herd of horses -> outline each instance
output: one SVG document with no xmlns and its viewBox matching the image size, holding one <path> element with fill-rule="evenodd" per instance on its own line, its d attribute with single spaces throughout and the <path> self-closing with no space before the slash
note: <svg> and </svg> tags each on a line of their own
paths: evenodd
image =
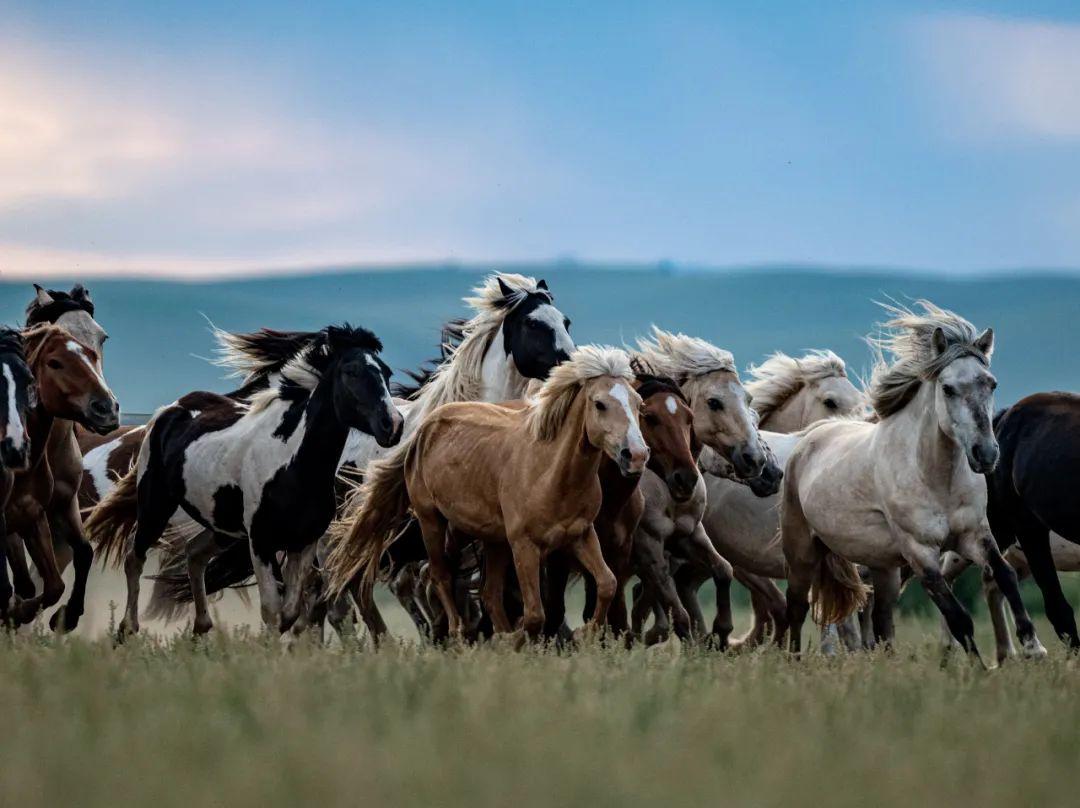
<svg viewBox="0 0 1080 808">
<path fill-rule="evenodd" d="M 139 631 L 141 584 L 149 551 L 161 551 L 148 610 L 172 618 L 194 606 L 193 633 L 211 631 L 210 596 L 255 580 L 263 623 L 289 641 L 328 622 L 348 632 L 357 613 L 377 642 L 387 633 L 374 593 L 384 583 L 431 642 L 474 642 L 499 635 L 571 645 L 582 635 L 654 643 L 673 635 L 725 649 L 777 642 L 798 653 L 807 613 L 821 625 L 822 650 L 891 644 L 896 600 L 909 579 L 917 578 L 941 613 L 951 639 L 978 660 L 971 618 L 949 584 L 970 563 L 981 567 L 1000 661 L 1016 654 L 1013 630 L 1026 657 L 1046 654 L 1018 591 L 1018 576 L 1033 575 L 1056 633 L 1073 649 L 1080 649 L 1075 619 L 1056 572 L 1080 569 L 1080 500 L 1070 488 L 1080 465 L 1080 395 L 1038 393 L 994 414 L 993 333 L 925 300 L 908 307 L 885 305 L 888 317 L 871 340 L 876 365 L 864 391 L 851 382 L 843 360 L 823 349 L 796 359 L 776 352 L 742 380 L 733 355 L 705 340 L 656 328 L 633 347 L 575 346 L 567 319 L 544 280 L 493 273 L 466 300 L 474 316 L 444 325 L 440 357 L 395 385 L 375 334 L 346 324 L 309 332 L 264 329 L 239 335 L 215 330 L 220 364 L 241 379 L 232 393 L 191 392 L 156 411 L 145 426 L 119 426 L 119 405 L 103 377 L 105 332 L 83 285 L 66 292 L 35 287 L 24 328 L 0 331 L 0 615 L 8 626 L 26 625 L 51 608 L 51 628 L 71 632 L 82 615 L 93 558 L 123 566 L 128 586 L 120 636 Z M 749 589 L 754 620 L 747 633 L 732 638 L 731 581 Z M 585 625 L 569 630 L 564 596 L 573 577 L 584 577 Z M 716 586 L 716 618 L 706 626 L 698 591 L 710 579 Z M 65 603 L 62 573 L 70 563 L 75 579 Z"/>
</svg>

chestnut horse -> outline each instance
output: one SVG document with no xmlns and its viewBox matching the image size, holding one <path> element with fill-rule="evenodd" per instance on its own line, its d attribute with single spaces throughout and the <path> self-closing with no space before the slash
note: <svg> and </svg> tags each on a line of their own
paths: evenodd
<svg viewBox="0 0 1080 808">
<path fill-rule="evenodd" d="M 360 493 L 360 508 L 345 530 L 339 532 L 328 561 L 331 591 L 343 591 L 358 574 L 364 573 L 363 597 L 368 600 L 384 549 L 407 521 L 410 504 L 423 533 L 433 585 L 448 619 L 451 637 L 461 638 L 462 622 L 454 597 L 449 551 L 455 550 L 449 530 L 485 541 L 485 576 L 482 598 L 497 633 L 512 630 L 503 605 L 503 585 L 507 562 L 513 559 L 523 599 L 525 632 L 535 638 L 545 625 L 540 590 L 540 564 L 551 552 L 567 548 L 597 583 L 597 602 L 592 624 L 603 625 L 618 582 L 604 560 L 594 523 L 603 501 L 598 471 L 605 453 L 625 476 L 641 475 L 649 456 L 637 419 L 641 400 L 635 391 L 628 356 L 619 349 L 589 346 L 575 350 L 569 361 L 555 368 L 527 409 L 479 403 L 450 404 L 435 409 L 406 442 L 386 459 L 372 464 Z"/>
<path fill-rule="evenodd" d="M 63 444 L 72 431 L 72 421 L 100 434 L 116 429 L 119 419 L 119 405 L 99 371 L 99 358 L 93 349 L 77 341 L 64 329 L 48 323 L 24 330 L 23 335 L 28 363 L 37 384 L 37 406 L 31 410 L 27 425 L 31 448 L 29 467 L 16 475 L 11 495 L 5 511 L 8 530 L 21 536 L 43 583 L 43 591 L 28 598 L 17 598 L 11 612 L 17 624 L 29 622 L 42 610 L 58 602 L 65 589 L 55 555 L 48 510 L 55 494 L 56 480 L 51 462 L 50 447 Z M 62 628 L 71 627 L 82 611 L 88 567 L 78 563 L 77 575 Z"/>
</svg>

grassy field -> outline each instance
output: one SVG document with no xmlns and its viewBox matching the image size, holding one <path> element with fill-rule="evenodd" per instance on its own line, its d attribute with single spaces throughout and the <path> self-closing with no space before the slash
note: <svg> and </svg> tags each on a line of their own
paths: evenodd
<svg viewBox="0 0 1080 808">
<path fill-rule="evenodd" d="M 115 649 L 108 640 L 56 639 L 38 633 L 0 639 L 0 788 L 5 806 L 218 805 L 590 805 L 745 804 L 768 805 L 1074 804 L 1080 718 L 1079 663 L 1052 642 L 1050 659 L 981 673 L 959 657 L 943 665 L 932 622 L 907 626 L 897 652 L 824 659 L 812 653 L 799 662 L 773 650 L 729 657 L 672 644 L 629 652 L 594 646 L 570 655 L 489 647 L 438 651 L 405 644 L 374 652 L 357 644 L 327 648 L 303 645 L 284 653 L 277 642 L 245 632 L 216 634 L 207 640 L 142 638 Z"/>
</svg>

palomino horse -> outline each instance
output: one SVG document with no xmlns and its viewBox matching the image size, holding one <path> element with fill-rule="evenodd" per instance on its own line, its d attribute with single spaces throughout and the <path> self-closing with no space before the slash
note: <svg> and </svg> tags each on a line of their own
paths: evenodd
<svg viewBox="0 0 1080 808">
<path fill-rule="evenodd" d="M 650 455 L 638 425 L 639 396 L 635 391 L 627 354 L 617 349 L 588 346 L 575 350 L 569 361 L 555 368 L 526 409 L 478 403 L 450 404 L 435 410 L 393 454 L 369 467 L 358 510 L 349 527 L 338 536 L 328 563 L 332 591 L 341 591 L 363 572 L 367 599 L 384 550 L 406 521 L 410 505 L 420 524 L 429 559 L 430 574 L 440 602 L 448 618 L 451 636 L 461 636 L 462 623 L 454 597 L 446 541 L 455 533 L 485 541 L 485 576 L 482 598 L 497 632 L 512 630 L 503 606 L 503 583 L 508 560 L 515 564 L 524 607 L 523 628 L 534 638 L 545 625 L 540 590 L 540 562 L 553 551 L 568 549 L 597 583 L 597 603 L 592 623 L 603 624 L 617 581 L 604 561 L 594 524 L 603 499 L 597 470 L 605 453 L 625 475 L 640 475 Z"/>
<path fill-rule="evenodd" d="M 638 362 L 678 381 L 693 411 L 695 440 L 732 465 L 737 475 L 748 478 L 761 474 L 767 457 L 759 439 L 754 416 L 749 407 L 749 397 L 741 384 L 732 354 L 701 339 L 653 328 L 652 338 L 639 340 Z M 692 495 L 677 502 L 662 479 L 647 471 L 640 485 L 647 504 L 633 543 L 635 569 L 642 582 L 642 594 L 634 608 L 638 616 L 634 631 L 639 630 L 645 604 L 652 604 L 656 621 L 648 639 L 652 641 L 666 636 L 670 611 L 678 637 L 690 636 L 691 619 L 679 598 L 666 555 L 671 553 L 694 560 L 708 568 L 720 587 L 731 584 L 731 567 L 716 551 L 700 523 L 706 504 L 705 481 L 697 475 Z M 730 633 L 730 611 L 726 617 Z M 722 645 L 728 636 L 722 632 Z"/>
<path fill-rule="evenodd" d="M 65 589 L 55 555 L 47 510 L 53 500 L 55 481 L 49 449 L 65 443 L 56 437 L 57 433 L 70 434 L 73 422 L 100 433 L 116 428 L 119 418 L 119 406 L 98 369 L 98 358 L 93 349 L 77 341 L 66 330 L 48 323 L 27 328 L 23 334 L 28 366 L 33 373 L 37 387 L 37 406 L 31 410 L 26 424 L 32 452 L 27 470 L 17 473 L 5 512 L 8 532 L 21 536 L 42 582 L 42 592 L 27 598 L 18 598 L 11 611 L 16 623 L 29 622 L 42 610 L 58 602 Z M 82 613 L 87 570 L 77 566 L 77 575 L 69 605 L 74 620 Z M 22 557 L 22 544 L 17 544 L 18 552 L 12 555 Z"/>
<path fill-rule="evenodd" d="M 749 633 L 736 644 L 754 646 L 762 641 L 771 623 L 775 634 L 786 626 L 784 595 L 773 580 L 786 577 L 782 548 L 772 541 L 778 528 L 778 495 L 764 495 L 739 481 L 710 474 L 705 477 L 709 501 L 701 522 L 717 551 L 733 565 L 735 578 L 749 588 L 755 617 Z M 758 417 L 761 436 L 773 452 L 781 470 L 798 440 L 787 435 L 828 417 L 852 417 L 865 407 L 865 398 L 851 382 L 842 359 L 830 351 L 813 351 L 797 359 L 778 352 L 750 370 L 751 380 L 745 384 Z M 675 576 L 682 598 L 696 623 L 700 618 L 697 593 L 709 570 L 690 564 L 680 568 Z M 717 602 L 718 615 L 730 609 L 730 605 Z"/>
<path fill-rule="evenodd" d="M 93 560 L 93 550 L 84 535 L 79 498 L 83 473 L 81 443 L 85 440 L 101 439 L 97 434 L 74 425 L 70 431 L 56 430 L 51 433 L 47 453 L 53 480 L 53 494 L 47 510 L 58 568 L 63 571 L 70 561 L 75 567 L 75 579 L 71 595 L 67 603 L 52 614 L 50 624 L 54 629 L 75 630 L 84 609 L 85 592 Z M 43 289 L 35 284 L 35 296 L 26 309 L 26 326 L 48 323 L 58 325 L 96 353 L 96 371 L 102 372 L 103 346 L 109 335 L 94 319 L 95 309 L 89 293 L 83 285 L 77 284 L 68 292 Z"/>
<path fill-rule="evenodd" d="M 37 406 L 34 378 L 26 362 L 22 339 L 18 331 L 11 329 L 0 329 L 0 619 L 6 621 L 10 602 L 14 592 L 8 575 L 7 560 L 6 524 L 4 513 L 14 482 L 14 473 L 26 470 L 30 458 L 30 443 L 27 430 L 28 413 Z"/>
<path fill-rule="evenodd" d="M 379 356 L 382 345 L 370 331 L 345 325 L 311 333 L 282 349 L 294 352 L 281 366 L 271 386 L 253 397 L 249 406 L 213 393 L 192 393 L 155 413 L 148 426 L 136 466 L 93 511 L 85 527 L 99 544 L 105 561 L 127 548 L 124 563 L 129 590 L 121 634 L 138 631 L 138 585 L 147 552 L 157 541 L 179 506 L 204 528 L 249 542 L 265 624 L 302 631 L 301 601 L 314 558 L 315 544 L 335 514 L 334 480 L 350 428 L 366 431 L 385 447 L 395 444 L 400 438 L 404 424 L 388 393 L 390 370 Z M 285 553 L 285 599 L 282 605 L 272 567 L 279 552 Z M 196 612 L 196 631 L 210 628 L 209 613 Z M 192 587 L 199 593 L 203 582 L 195 580 Z M 128 547 L 128 539 L 134 526 L 134 542 Z"/>
<path fill-rule="evenodd" d="M 817 621 L 837 624 L 865 602 L 866 592 L 854 564 L 869 566 L 874 584 L 874 631 L 879 642 L 891 643 L 893 609 L 898 591 L 900 566 L 909 565 L 947 621 L 953 635 L 966 650 L 978 659 L 971 618 L 940 573 L 942 550 L 952 549 L 980 566 L 989 566 L 1013 607 L 1022 640 L 1032 649 L 1039 640 L 1020 599 L 1015 572 L 1003 559 L 987 524 L 985 474 L 993 470 L 1000 452 L 991 427 L 992 396 L 996 382 L 989 369 L 994 334 L 989 329 L 979 334 L 967 320 L 922 300 L 918 312 L 886 305 L 892 318 L 875 344 L 891 353 L 894 363 L 877 362 L 868 391 L 879 421 L 827 421 L 810 428 L 790 456 L 784 478 L 781 511 L 781 537 L 788 568 L 787 606 L 791 649 L 798 653 L 811 590 Z"/>
<path fill-rule="evenodd" d="M 444 360 L 432 371 L 415 373 L 424 383 L 410 392 L 409 400 L 394 400 L 405 419 L 405 434 L 421 421 L 425 413 L 446 402 L 481 400 L 492 402 L 522 397 L 529 380 L 545 378 L 552 367 L 567 358 L 574 345 L 568 331 L 570 321 L 557 307 L 545 281 L 510 273 L 488 275 L 465 301 L 476 313 L 467 322 L 453 322 L 444 329 Z M 198 576 L 204 568 L 209 593 L 241 584 L 253 574 L 250 557 L 207 531 L 183 545 L 169 546 L 151 605 L 152 612 L 169 616 L 195 596 L 187 582 L 192 571 Z M 244 391 L 276 371 L 259 340 L 219 331 L 215 333 L 222 346 L 221 365 L 245 376 Z M 369 462 L 384 452 L 369 435 L 353 429 L 340 458 L 340 468 L 362 473 Z M 347 599 L 332 603 L 331 616 L 335 624 L 344 621 L 349 609 Z M 378 634 L 385 630 L 377 610 L 362 614 L 369 627 Z"/>
</svg>

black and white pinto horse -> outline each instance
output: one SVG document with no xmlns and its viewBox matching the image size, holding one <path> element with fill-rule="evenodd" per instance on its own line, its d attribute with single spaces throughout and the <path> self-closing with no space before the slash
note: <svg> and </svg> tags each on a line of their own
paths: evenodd
<svg viewBox="0 0 1080 808">
<path fill-rule="evenodd" d="M 363 431 L 384 448 L 396 445 L 403 433 L 403 418 L 392 402 L 388 387 L 391 371 L 379 356 L 383 345 L 370 331 L 345 325 L 305 334 L 303 339 L 279 340 L 280 332 L 266 332 L 264 348 L 276 342 L 295 352 L 280 369 L 271 385 L 246 402 L 207 392 L 192 393 L 156 412 L 149 423 L 136 466 L 97 507 L 86 524 L 88 532 L 99 542 L 104 559 L 121 554 L 135 522 L 135 536 L 123 559 L 129 595 L 120 634 L 137 632 L 139 583 L 148 550 L 157 543 L 178 507 L 214 534 L 247 541 L 258 586 L 264 623 L 299 633 L 303 589 L 314 560 L 316 544 L 335 514 L 334 483 L 341 455 L 351 430 Z M 273 570 L 278 552 L 285 553 L 285 596 L 283 605 Z"/>
<path fill-rule="evenodd" d="M 510 273 L 489 274 L 465 301 L 476 313 L 470 320 L 450 322 L 443 330 L 442 359 L 432 368 L 409 374 L 417 384 L 413 387 L 395 386 L 395 403 L 405 419 L 405 435 L 421 422 L 426 413 L 443 404 L 461 401 L 495 402 L 521 399 L 531 379 L 545 379 L 552 368 L 566 360 L 575 347 L 569 333 L 570 321 L 554 304 L 554 299 L 545 281 Z M 194 601 L 196 609 L 195 631 L 207 629 L 206 594 L 244 583 L 253 573 L 250 554 L 224 544 L 207 530 L 181 546 L 172 547 L 158 577 L 151 608 L 156 615 L 171 616 L 187 602 Z M 217 334 L 223 349 L 219 364 L 245 377 L 245 389 L 278 372 L 276 364 L 249 335 Z M 369 435 L 354 429 L 350 434 L 339 461 L 339 468 L 361 475 L 370 461 L 382 455 L 384 449 Z M 427 559 L 421 540 L 417 542 L 415 559 L 407 555 L 410 542 L 396 542 L 404 556 L 394 559 L 396 568 Z M 350 610 L 347 597 L 339 598 L 331 611 L 331 620 L 340 625 Z M 193 591 L 188 582 L 200 576 L 202 568 L 206 570 L 207 592 Z M 379 629 L 382 619 L 376 614 L 364 614 L 370 628 Z M 405 604 L 411 615 L 417 613 Z"/>
<path fill-rule="evenodd" d="M 31 446 L 26 424 L 27 413 L 37 405 L 34 377 L 26 362 L 21 336 L 17 330 L 0 328 L 0 619 L 6 619 L 11 598 L 14 593 L 8 573 L 5 509 L 12 488 L 14 472 L 26 470 L 29 463 Z"/>
</svg>

